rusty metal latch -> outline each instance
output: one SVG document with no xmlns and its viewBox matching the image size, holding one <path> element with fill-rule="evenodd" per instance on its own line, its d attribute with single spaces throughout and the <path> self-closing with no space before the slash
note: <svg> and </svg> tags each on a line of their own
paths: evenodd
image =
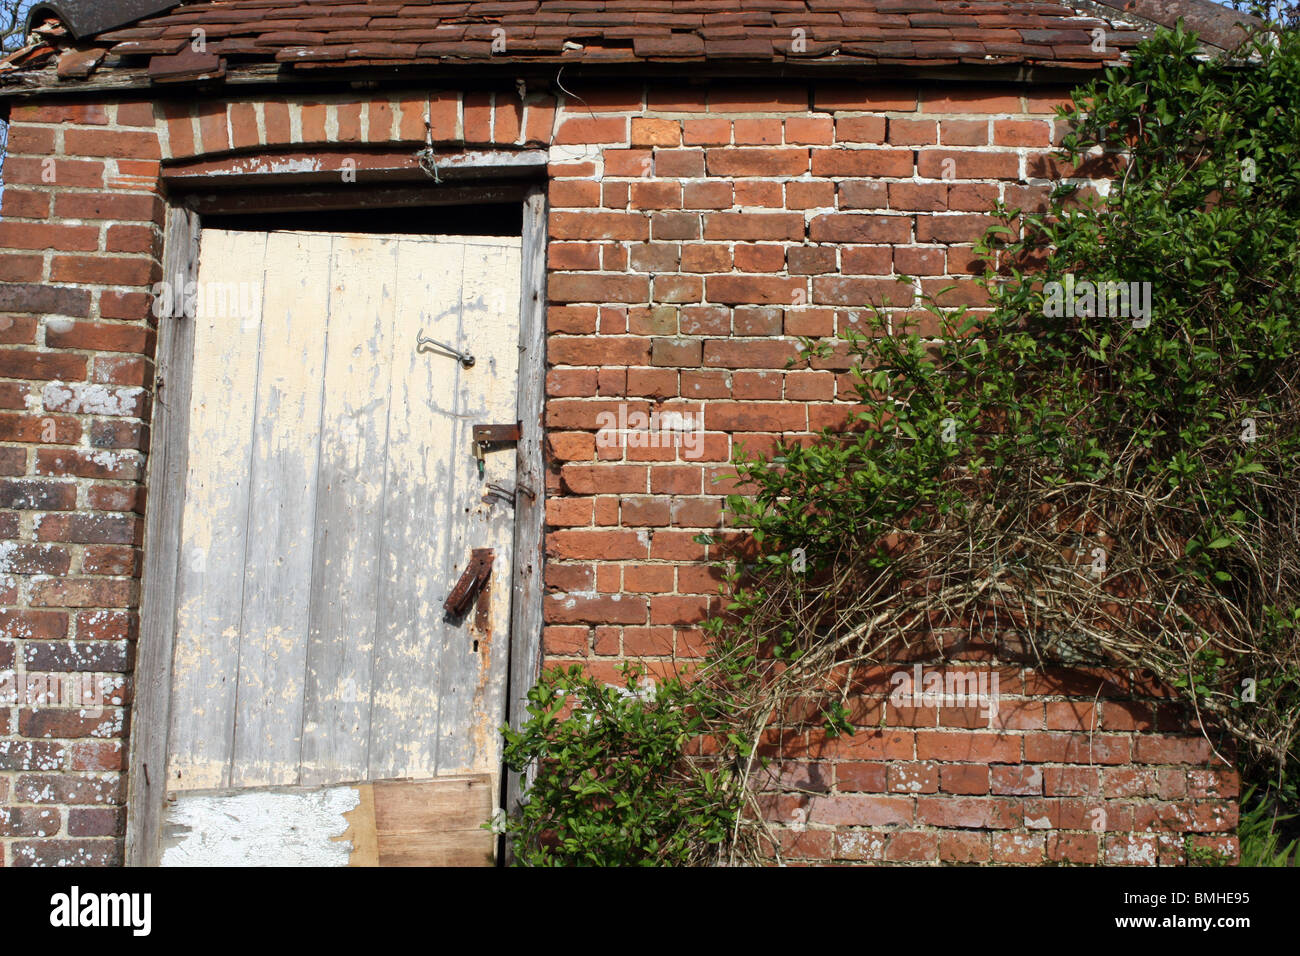
<svg viewBox="0 0 1300 956">
<path fill-rule="evenodd" d="M 485 461 L 484 456 L 488 446 L 520 441 L 522 421 L 511 424 L 477 424 L 472 427 L 472 437 L 479 478 L 484 478 Z"/>
<path fill-rule="evenodd" d="M 521 436 L 521 423 L 517 422 L 513 424 L 475 424 L 472 429 L 473 439 L 476 443 L 487 444 L 495 444 L 515 442 L 519 441 Z"/>
<path fill-rule="evenodd" d="M 469 563 L 444 603 L 444 609 L 451 616 L 457 618 L 462 616 L 469 608 L 489 578 L 494 560 L 494 548 L 472 549 Z"/>
</svg>

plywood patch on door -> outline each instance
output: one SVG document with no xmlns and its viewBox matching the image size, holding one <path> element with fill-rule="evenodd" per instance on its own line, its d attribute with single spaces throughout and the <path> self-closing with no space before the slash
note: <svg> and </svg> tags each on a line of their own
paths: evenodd
<svg viewBox="0 0 1300 956">
<path fill-rule="evenodd" d="M 496 837 L 483 827 L 493 813 L 492 775 L 484 774 L 421 781 L 384 781 L 318 788 L 273 788 L 249 790 L 177 793 L 164 810 L 162 864 L 168 866 L 448 866 L 492 865 Z"/>
<path fill-rule="evenodd" d="M 481 828 L 492 816 L 494 799 L 491 775 L 483 774 L 421 782 L 378 782 L 372 785 L 379 862 L 380 866 L 413 866 L 436 865 L 467 866 L 492 864 L 495 839 L 491 831 Z"/>
</svg>

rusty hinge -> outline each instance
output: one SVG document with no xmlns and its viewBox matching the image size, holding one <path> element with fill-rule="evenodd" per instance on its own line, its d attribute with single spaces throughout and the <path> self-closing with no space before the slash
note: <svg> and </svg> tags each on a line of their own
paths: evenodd
<svg viewBox="0 0 1300 956">
<path fill-rule="evenodd" d="M 460 617 L 467 611 L 490 575 L 494 559 L 494 550 L 490 548 L 472 550 L 469 563 L 444 603 L 444 609 L 451 617 Z"/>
</svg>

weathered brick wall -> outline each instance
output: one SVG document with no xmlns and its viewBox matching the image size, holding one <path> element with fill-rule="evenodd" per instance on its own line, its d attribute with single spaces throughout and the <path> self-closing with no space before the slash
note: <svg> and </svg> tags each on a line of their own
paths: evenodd
<svg viewBox="0 0 1300 956">
<path fill-rule="evenodd" d="M 860 674 L 852 718 L 867 731 L 831 738 L 815 723 L 772 732 L 763 749 L 774 761 L 766 814 L 785 858 L 797 861 L 847 860 L 892 863 L 951 863 L 1164 865 L 1186 863 L 1186 845 L 1234 857 L 1238 782 L 1234 771 L 1214 763 L 1210 743 L 1189 732 L 1191 714 L 1164 689 L 1135 674 L 997 664 L 996 656 L 1006 648 L 992 645 L 955 651 L 945 661 L 927 660 L 922 675 L 957 673 L 997 681 L 993 704 L 919 696 L 890 701 L 894 675 L 913 672 L 912 664 Z"/>
<path fill-rule="evenodd" d="M 72 711 L 0 700 L 0 842 L 6 863 L 120 860 L 123 751 L 136 614 L 153 345 L 147 290 L 159 277 L 159 162 L 317 149 L 324 170 L 354 154 L 363 170 L 368 146 L 443 144 L 550 147 L 550 194 L 546 661 L 581 664 L 612 681 L 619 661 L 643 657 L 660 674 L 704 652 L 699 623 L 717 604 L 718 579 L 696 534 L 720 529 L 733 451 L 762 449 L 842 420 L 851 393 L 841 362 L 787 368 L 798 336 L 828 336 L 861 322 L 865 303 L 889 301 L 915 317 L 915 295 L 956 286 L 939 301 L 982 305 L 973 248 L 996 198 L 1024 208 L 1042 205 L 1049 179 L 1070 173 L 1049 157 L 1060 91 L 966 87 L 741 85 L 580 90 L 583 100 L 515 91 L 326 98 L 15 107 L 0 239 L 0 321 L 0 671 L 21 660 L 29 673 L 103 673 L 118 701 L 92 722 Z M 1234 847 L 1236 775 L 1215 765 L 1207 744 L 1158 690 L 1113 674 L 1110 682 L 1015 667 L 991 649 L 957 659 L 1000 668 L 1002 700 L 991 728 L 958 708 L 895 707 L 867 686 L 859 715 L 879 729 L 831 741 L 809 727 L 768 742 L 782 778 L 769 804 L 777 836 L 791 858 L 815 860 L 1174 863 L 1186 832 L 1208 845 Z M 702 416 L 702 433 L 664 443 L 610 435 L 607 416 L 676 411 Z"/>
<path fill-rule="evenodd" d="M 13 108 L 0 230 L 0 453 L 0 671 L 8 671 L 0 685 L 0 839 L 4 864 L 114 864 L 121 859 L 124 754 L 134 653 L 144 501 L 142 478 L 148 431 L 154 331 L 148 319 L 149 290 L 160 274 L 159 148 L 151 106 L 60 104 Z M 104 706 L 53 706 L 79 702 Z"/>
</svg>

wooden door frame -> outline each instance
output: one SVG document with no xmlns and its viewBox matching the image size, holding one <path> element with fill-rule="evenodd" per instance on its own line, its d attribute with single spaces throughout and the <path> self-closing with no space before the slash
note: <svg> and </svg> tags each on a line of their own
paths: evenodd
<svg viewBox="0 0 1300 956">
<path fill-rule="evenodd" d="M 534 180 L 460 186 L 412 185 L 322 190 L 309 189 L 229 190 L 175 197 L 168 205 L 164 235 L 163 274 L 168 283 L 197 281 L 202 216 L 222 212 L 284 212 L 308 209 L 359 209 L 379 206 L 456 205 L 487 201 L 519 201 L 522 205 L 522 266 L 519 329 L 520 358 L 516 416 L 523 426 L 517 448 L 513 571 L 506 717 L 517 730 L 525 714 L 526 695 L 537 679 L 541 657 L 545 475 L 543 457 L 545 374 L 547 204 L 546 187 Z M 129 866 L 150 866 L 159 863 L 166 781 L 181 523 L 185 498 L 195 322 L 182 316 L 159 318 L 152 434 L 145 475 L 147 492 L 139 634 L 128 758 L 125 860 Z M 523 796 L 520 778 L 503 768 L 505 806 L 512 809 Z"/>
</svg>

